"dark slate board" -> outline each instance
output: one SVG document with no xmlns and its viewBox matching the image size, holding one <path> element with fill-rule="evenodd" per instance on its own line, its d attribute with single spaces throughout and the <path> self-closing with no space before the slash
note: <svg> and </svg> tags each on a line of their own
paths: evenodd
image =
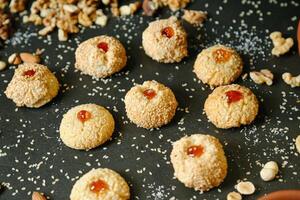
<svg viewBox="0 0 300 200">
<path fill-rule="evenodd" d="M 189 57 L 179 64 L 160 64 L 147 57 L 141 47 L 141 35 L 148 23 L 155 18 L 143 17 L 140 13 L 136 16 L 119 19 L 110 19 L 107 27 L 87 29 L 74 36 L 67 42 L 58 42 L 56 33 L 47 38 L 36 36 L 37 28 L 32 25 L 24 25 L 17 21 L 15 35 L 0 51 L 0 59 L 5 60 L 13 51 L 33 51 L 37 48 L 44 48 L 43 61 L 57 76 L 62 85 L 59 95 L 50 103 L 39 109 L 16 108 L 12 101 L 7 99 L 3 93 L 15 70 L 12 66 L 0 73 L 0 181 L 7 185 L 0 195 L 0 200 L 17 199 L 30 199 L 31 192 L 36 190 L 44 192 L 53 200 L 68 199 L 74 181 L 92 168 L 107 167 L 116 170 L 130 183 L 132 199 L 152 199 L 156 200 L 175 199 L 185 200 L 190 199 L 225 199 L 228 192 L 233 191 L 237 181 L 243 179 L 251 180 L 257 187 L 255 194 L 244 199 L 253 199 L 265 193 L 280 189 L 300 188 L 300 162 L 294 146 L 294 139 L 299 134 L 300 120 L 299 104 L 300 96 L 299 89 L 292 89 L 281 80 L 281 73 L 288 71 L 296 74 L 300 73 L 300 59 L 295 45 L 290 53 L 279 58 L 275 58 L 270 55 L 272 45 L 268 36 L 271 31 L 280 30 L 286 37 L 290 36 L 296 39 L 296 28 L 300 7 L 298 1 L 246 1 L 216 1 L 202 0 L 192 2 L 188 8 L 208 11 L 209 19 L 202 28 L 195 28 L 184 22 L 189 38 Z M 275 80 L 271 87 L 254 84 L 249 78 L 243 81 L 241 78 L 236 82 L 250 87 L 260 100 L 260 112 L 254 123 L 248 126 L 229 130 L 219 130 L 209 123 L 202 109 L 205 100 L 211 89 L 197 81 L 192 70 L 194 61 L 198 52 L 214 43 L 222 43 L 235 47 L 241 54 L 245 63 L 244 72 L 268 68 L 274 72 Z M 185 187 L 173 177 L 173 172 L 169 157 L 172 141 L 194 133 L 206 133 L 218 137 L 224 145 L 229 165 L 228 177 L 221 186 L 207 193 L 201 194 Z M 113 113 L 117 125 L 112 140 L 101 147 L 87 152 L 69 149 L 60 141 L 58 130 L 62 116 L 69 108 L 82 103 L 95 103 L 105 106 Z M 164 83 L 174 91 L 180 106 L 173 121 L 168 125 L 158 130 L 148 131 L 137 127 L 129 122 L 125 114 L 123 99 L 126 92 L 135 84 L 152 79 Z M 129 57 L 128 65 L 123 71 L 107 79 L 97 80 L 74 71 L 74 51 L 79 42 L 100 34 L 106 34 L 119 37 L 126 47 Z M 281 165 L 279 176 L 275 181 L 265 183 L 259 178 L 260 164 L 270 160 L 276 161 Z M 157 17 L 166 18 L 172 14 L 165 8 Z"/>
</svg>

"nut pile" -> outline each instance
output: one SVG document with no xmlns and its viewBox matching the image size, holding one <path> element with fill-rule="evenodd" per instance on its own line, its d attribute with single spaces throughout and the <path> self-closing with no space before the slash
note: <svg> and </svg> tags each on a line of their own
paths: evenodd
<svg viewBox="0 0 300 200">
<path fill-rule="evenodd" d="M 262 69 L 264 70 L 257 71 L 253 71 L 249 73 L 250 77 L 255 83 L 260 84 L 266 83 L 269 86 L 273 84 L 273 79 L 274 77 L 271 71 L 267 69 Z"/>
<path fill-rule="evenodd" d="M 0 39 L 5 40 L 7 40 L 9 38 L 11 26 L 11 21 L 7 13 L 6 13 L 2 10 L 0 8 Z"/>
<path fill-rule="evenodd" d="M 273 161 L 270 161 L 266 163 L 260 172 L 260 177 L 261 175 L 262 180 L 266 181 L 270 181 L 274 179 L 278 173 L 279 169 L 277 163 Z"/>
<path fill-rule="evenodd" d="M 273 43 L 274 47 L 272 50 L 272 55 L 274 55 L 278 57 L 288 52 L 292 46 L 293 46 L 294 42 L 292 38 L 288 38 L 286 39 L 282 37 L 282 33 L 277 31 L 270 33 L 270 37 Z"/>
<path fill-rule="evenodd" d="M 290 85 L 292 88 L 296 87 L 300 87 L 300 74 L 297 76 L 293 77 L 291 73 L 285 72 L 287 73 L 282 74 L 282 78 L 286 84 Z"/>
</svg>

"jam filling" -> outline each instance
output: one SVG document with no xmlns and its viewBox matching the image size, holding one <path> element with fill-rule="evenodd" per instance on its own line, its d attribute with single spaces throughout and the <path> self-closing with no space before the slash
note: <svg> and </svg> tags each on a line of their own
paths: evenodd
<svg viewBox="0 0 300 200">
<path fill-rule="evenodd" d="M 79 121 L 84 122 L 90 119 L 91 117 L 91 113 L 85 110 L 82 110 L 78 112 L 77 115 L 78 120 L 81 120 Z"/>
<path fill-rule="evenodd" d="M 108 50 L 108 44 L 105 42 L 100 42 L 97 46 L 98 48 L 102 50 L 102 51 L 106 53 Z"/>
<path fill-rule="evenodd" d="M 213 52 L 213 56 L 215 60 L 216 63 L 223 63 L 228 61 L 232 55 L 232 53 L 223 49 L 217 49 L 217 50 Z"/>
<path fill-rule="evenodd" d="M 95 192 L 93 193 L 98 193 L 103 191 L 104 190 L 108 189 L 108 186 L 106 182 L 101 180 L 99 180 L 92 182 L 90 185 L 90 191 Z"/>
<path fill-rule="evenodd" d="M 146 96 L 148 100 L 149 100 L 153 99 L 156 95 L 156 92 L 155 91 L 151 89 L 148 89 L 143 92 L 144 96 Z"/>
<path fill-rule="evenodd" d="M 243 98 L 243 94 L 239 91 L 233 90 L 229 91 L 228 91 L 225 93 L 227 98 L 227 102 L 230 103 L 236 102 L 242 99 Z"/>
<path fill-rule="evenodd" d="M 29 70 L 28 70 L 23 73 L 24 77 L 25 76 L 31 77 L 34 76 L 36 72 L 34 71 L 36 70 L 31 70 L 33 69 Z"/>
<path fill-rule="evenodd" d="M 204 148 L 200 145 L 193 145 L 195 146 L 190 146 L 187 150 L 187 154 L 191 157 L 199 157 L 203 154 L 204 150 Z"/>
<path fill-rule="evenodd" d="M 174 32 L 173 28 L 169 27 L 164 27 L 166 28 L 162 29 L 161 34 L 162 32 L 162 35 L 167 37 L 170 38 L 174 36 Z"/>
</svg>

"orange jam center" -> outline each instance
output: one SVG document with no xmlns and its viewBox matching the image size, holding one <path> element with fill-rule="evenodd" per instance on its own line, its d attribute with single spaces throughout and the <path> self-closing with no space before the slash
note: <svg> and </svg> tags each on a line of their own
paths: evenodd
<svg viewBox="0 0 300 200">
<path fill-rule="evenodd" d="M 24 72 L 23 75 L 26 76 L 30 77 L 34 76 L 36 72 L 34 71 L 36 70 L 28 70 Z"/>
<path fill-rule="evenodd" d="M 225 93 L 227 97 L 227 102 L 229 103 L 236 102 L 242 99 L 243 98 L 243 94 L 239 91 L 233 90 L 229 91 L 228 91 Z"/>
<path fill-rule="evenodd" d="M 169 27 L 164 27 L 166 28 L 162 29 L 161 33 L 163 33 L 161 34 L 167 37 L 170 38 L 174 36 L 174 32 L 173 28 Z"/>
<path fill-rule="evenodd" d="M 105 42 L 100 42 L 97 46 L 97 47 L 106 53 L 108 50 L 108 44 Z"/>
<path fill-rule="evenodd" d="M 153 99 L 156 95 L 156 92 L 155 91 L 151 89 L 148 89 L 143 92 L 144 96 L 146 96 L 148 100 L 149 100 Z"/>
<path fill-rule="evenodd" d="M 91 117 L 91 113 L 85 110 L 82 110 L 77 113 L 77 118 L 82 122 L 84 122 L 90 119 Z"/>
<path fill-rule="evenodd" d="M 217 50 L 213 52 L 213 56 L 215 60 L 216 63 L 223 63 L 228 61 L 232 55 L 232 53 L 226 50 L 222 49 L 217 49 Z"/>
<path fill-rule="evenodd" d="M 190 146 L 187 150 L 187 154 L 191 157 L 199 157 L 203 154 L 204 150 L 204 148 L 200 145 L 193 145 L 195 146 Z"/>
<path fill-rule="evenodd" d="M 90 191 L 95 192 L 93 193 L 98 193 L 104 191 L 102 190 L 108 189 L 108 186 L 106 182 L 101 180 L 99 180 L 92 182 L 90 185 Z"/>
</svg>

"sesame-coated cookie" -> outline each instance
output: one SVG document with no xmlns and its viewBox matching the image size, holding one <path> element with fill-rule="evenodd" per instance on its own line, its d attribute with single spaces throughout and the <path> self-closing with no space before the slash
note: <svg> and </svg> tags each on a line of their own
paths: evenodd
<svg viewBox="0 0 300 200">
<path fill-rule="evenodd" d="M 174 173 L 175 177 L 187 187 L 202 191 L 207 191 L 211 189 L 220 185 L 226 177 L 228 165 L 227 164 L 227 160 L 222 146 L 218 139 L 214 137 L 209 135 L 199 134 L 195 134 L 190 136 L 186 136 L 173 143 L 173 148 L 171 154 L 171 162 L 174 169 Z"/>
<path fill-rule="evenodd" d="M 21 107 L 24 106 L 32 108 L 38 108 L 42 106 L 50 101 L 58 94 L 59 88 L 59 83 L 55 76 L 46 66 L 38 64 L 32 63 L 25 63 L 18 66 L 11 81 L 8 85 L 5 92 L 7 98 L 11 99 L 15 102 L 17 106 Z"/>
<path fill-rule="evenodd" d="M 99 78 L 103 78 L 111 75 L 121 70 L 126 64 L 127 60 L 126 51 L 124 47 L 119 40 L 113 37 L 103 35 L 91 38 L 81 43 L 76 50 L 75 55 L 76 62 L 74 67 L 80 70 L 85 74 L 95 77 Z"/>
<path fill-rule="evenodd" d="M 205 102 L 204 107 L 205 112 L 208 118 L 216 127 L 226 129 L 234 127 L 239 127 L 242 125 L 246 125 L 251 123 L 255 118 L 258 113 L 259 108 L 259 104 L 257 99 L 253 92 L 249 89 L 245 87 L 235 84 L 231 84 L 233 85 L 220 86 L 215 89 L 208 97 Z"/>
<path fill-rule="evenodd" d="M 176 17 L 170 17 L 169 19 L 159 20 L 150 23 L 143 33 L 142 37 L 142 41 L 143 47 L 147 55 L 153 59 L 159 62 L 168 63 L 180 62 L 182 59 L 188 55 L 187 46 L 187 35 L 180 22 Z"/>
<path fill-rule="evenodd" d="M 241 58 L 237 52 L 233 49 L 222 45 L 216 45 L 203 50 L 201 53 L 199 53 L 194 65 L 194 71 L 197 76 L 202 82 L 207 84 L 211 86 L 217 86 L 230 84 L 238 78 L 242 72 L 243 67 L 243 63 Z"/>
<path fill-rule="evenodd" d="M 178 103 L 171 89 L 155 81 L 146 81 L 141 85 L 137 85 L 131 88 L 127 93 L 125 97 L 125 106 L 127 115 L 129 119 L 139 127 L 147 128 L 147 129 L 160 127 L 170 122 L 175 114 Z"/>
<path fill-rule="evenodd" d="M 114 130 L 115 124 L 113 117 L 110 112 L 103 107 L 95 104 L 83 104 L 72 108 L 64 115 L 60 125 L 60 137 L 64 144 L 71 148 L 83 150 L 88 150 L 96 147 L 100 145 L 109 140 Z"/>
<path fill-rule="evenodd" d="M 130 197 L 130 190 L 128 185 L 124 179 L 116 172 L 110 169 L 104 168 L 99 168 L 97 169 L 93 169 L 84 175 L 78 180 L 77 180 L 72 189 L 70 196 L 70 200 L 128 200 Z"/>
</svg>

